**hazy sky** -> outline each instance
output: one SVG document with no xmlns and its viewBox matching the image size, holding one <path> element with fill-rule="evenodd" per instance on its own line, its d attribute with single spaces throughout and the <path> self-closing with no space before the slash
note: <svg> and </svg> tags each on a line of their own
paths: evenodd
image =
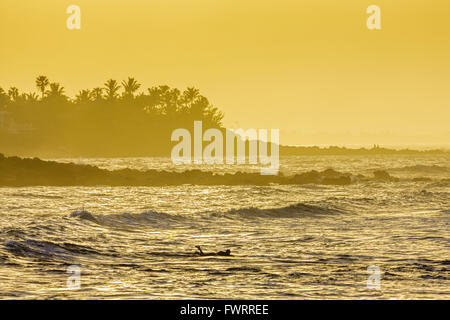
<svg viewBox="0 0 450 320">
<path fill-rule="evenodd" d="M 34 90 L 34 78 L 42 73 L 64 85 L 68 94 L 73 95 L 80 89 L 98 86 L 110 78 L 123 79 L 130 75 L 138 79 L 146 88 L 154 85 L 165 84 L 181 88 L 195 86 L 225 113 L 225 125 L 230 128 L 281 128 L 280 141 L 289 144 L 450 144 L 450 2 L 446 0 L 340 0 L 87 0 L 0 0 L 0 87 L 16 86 L 23 90 Z M 66 25 L 66 8 L 72 4 L 80 5 L 82 15 L 81 30 L 67 30 Z M 381 7 L 382 30 L 368 30 L 366 26 L 366 9 L 371 3 Z"/>
</svg>

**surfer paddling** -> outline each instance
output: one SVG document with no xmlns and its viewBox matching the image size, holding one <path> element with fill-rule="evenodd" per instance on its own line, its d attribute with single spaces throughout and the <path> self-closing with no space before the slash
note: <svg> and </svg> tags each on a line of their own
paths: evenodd
<svg viewBox="0 0 450 320">
<path fill-rule="evenodd" d="M 220 251 L 216 253 L 204 253 L 199 245 L 195 247 L 199 250 L 193 254 L 203 256 L 231 256 L 231 252 L 228 248 L 226 251 Z"/>
</svg>

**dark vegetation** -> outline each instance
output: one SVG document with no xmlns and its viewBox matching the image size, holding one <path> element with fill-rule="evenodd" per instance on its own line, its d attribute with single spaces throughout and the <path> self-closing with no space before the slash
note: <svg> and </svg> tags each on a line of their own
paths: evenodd
<svg viewBox="0 0 450 320">
<path fill-rule="evenodd" d="M 101 156 L 105 157 L 122 156 L 152 156 L 169 155 L 172 146 L 170 138 L 173 130 L 177 128 L 192 129 L 194 120 L 202 120 L 204 128 L 222 128 L 223 114 L 215 107 L 195 88 L 188 88 L 183 91 L 165 85 L 151 87 L 138 93 L 142 86 L 132 77 L 120 83 L 110 78 L 102 87 L 81 90 L 73 99 L 67 96 L 64 89 L 59 83 L 51 82 L 44 75 L 36 78 L 36 87 L 39 93 L 21 93 L 14 86 L 7 90 L 0 88 L 0 147 L 3 153 L 41 156 Z"/>
<path fill-rule="evenodd" d="M 13 155 L 48 157 L 128 157 L 169 156 L 171 149 L 175 143 L 170 141 L 171 132 L 177 128 L 184 128 L 193 131 L 193 120 L 202 120 L 204 129 L 217 128 L 224 130 L 222 123 L 223 114 L 205 97 L 195 88 L 188 88 L 184 91 L 164 85 L 143 89 L 142 85 L 131 77 L 121 82 L 111 79 L 107 81 L 100 87 L 80 90 L 74 98 L 67 97 L 63 86 L 56 82 L 50 82 L 46 76 L 40 76 L 35 79 L 37 93 L 21 93 L 15 86 L 5 90 L 0 87 L 0 149 L 3 153 Z M 331 147 L 325 148 L 309 147 L 280 146 L 280 155 L 362 155 L 444 153 L 440 150 L 421 151 L 413 150 L 393 150 L 375 146 L 371 148 L 350 149 L 343 147 Z"/>
</svg>

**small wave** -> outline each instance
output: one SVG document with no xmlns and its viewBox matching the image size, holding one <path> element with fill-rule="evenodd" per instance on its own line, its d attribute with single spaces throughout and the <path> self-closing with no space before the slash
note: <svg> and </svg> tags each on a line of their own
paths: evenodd
<svg viewBox="0 0 450 320">
<path fill-rule="evenodd" d="M 8 241 L 5 245 L 6 250 L 18 256 L 35 258 L 42 259 L 62 258 L 67 259 L 73 259 L 76 255 L 95 254 L 100 254 L 99 252 L 89 247 L 68 243 L 59 244 L 48 241 L 27 240 L 23 241 Z"/>
<path fill-rule="evenodd" d="M 12 193 L 11 196 L 15 197 L 28 198 L 47 199 L 63 199 L 63 197 L 61 196 L 52 195 L 48 195 L 40 193 L 39 194 L 27 193 Z"/>
<path fill-rule="evenodd" d="M 298 218 L 308 216 L 323 215 L 338 214 L 342 214 L 343 212 L 339 210 L 326 207 L 317 206 L 304 204 L 302 203 L 298 203 L 286 207 L 263 209 L 252 207 L 248 208 L 236 209 L 229 210 L 228 212 L 222 213 L 213 213 L 212 216 L 221 217 L 232 217 L 257 218 Z"/>
<path fill-rule="evenodd" d="M 171 228 L 181 226 L 186 226 L 187 221 L 191 227 L 196 216 L 191 216 L 187 217 L 183 216 L 153 211 L 147 211 L 139 214 L 125 213 L 104 215 L 100 214 L 93 214 L 87 211 L 73 211 L 70 216 L 76 218 L 92 222 L 104 226 L 128 230 L 133 230 L 136 228 Z M 223 218 L 233 219 L 238 218 L 298 218 L 310 216 L 337 214 L 343 214 L 343 211 L 323 206 L 318 206 L 298 203 L 289 206 L 277 208 L 267 208 L 267 209 L 251 207 L 248 208 L 234 209 L 224 212 L 204 212 L 196 217 L 200 219 Z"/>
<path fill-rule="evenodd" d="M 2 233 L 8 236 L 8 237 L 19 238 L 25 238 L 30 236 L 30 234 L 19 228 L 6 227 L 8 228 L 2 228 Z"/>
<path fill-rule="evenodd" d="M 71 217 L 77 217 L 81 219 L 87 220 L 98 223 L 98 221 L 90 212 L 86 211 L 82 210 L 84 211 L 75 211 L 71 213 Z"/>
<path fill-rule="evenodd" d="M 261 272 L 261 269 L 256 267 L 252 267 L 243 266 L 239 267 L 231 267 L 226 269 L 226 271 L 231 272 L 237 272 L 241 271 L 246 272 L 252 272 L 256 273 Z"/>
<path fill-rule="evenodd" d="M 76 217 L 83 220 L 87 220 L 105 226 L 122 228 L 135 227 L 162 227 L 160 228 L 169 227 L 178 222 L 184 217 L 153 211 L 148 211 L 138 214 L 129 213 L 111 214 L 109 215 L 93 214 L 87 211 L 75 211 L 71 213 L 71 217 Z"/>
<path fill-rule="evenodd" d="M 303 278 L 309 276 L 311 276 L 311 273 L 301 272 L 292 272 L 294 273 L 289 273 L 288 276 L 290 278 Z"/>
<path fill-rule="evenodd" d="M 0 264 L 4 264 L 9 260 L 8 257 L 8 256 L 0 254 Z"/>
<path fill-rule="evenodd" d="M 413 178 L 412 181 L 415 182 L 432 182 L 433 180 L 432 178 L 428 177 L 415 177 L 417 178 Z"/>
<path fill-rule="evenodd" d="M 443 173 L 450 173 L 450 168 L 442 166 L 434 165 L 415 165 L 411 166 L 406 166 L 397 168 L 393 168 L 388 171 L 405 172 L 411 172 L 430 173 L 436 173 L 434 174 Z"/>
<path fill-rule="evenodd" d="M 446 190 L 449 190 L 450 186 L 450 181 L 440 180 L 442 181 L 436 181 L 429 183 L 422 188 L 436 190 L 440 190 L 444 189 L 445 192 L 449 192 Z"/>
</svg>

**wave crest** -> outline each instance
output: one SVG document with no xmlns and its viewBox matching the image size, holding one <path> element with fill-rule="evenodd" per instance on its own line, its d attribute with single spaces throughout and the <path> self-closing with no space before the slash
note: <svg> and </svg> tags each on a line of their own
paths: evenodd
<svg viewBox="0 0 450 320">
<path fill-rule="evenodd" d="M 235 209 L 230 210 L 224 213 L 215 213 L 211 216 L 220 217 L 227 217 L 232 218 L 236 217 L 247 218 L 298 218 L 310 216 L 325 215 L 336 214 L 340 214 L 344 213 L 343 211 L 327 207 L 318 206 L 305 204 L 301 203 L 297 203 L 289 206 L 277 208 L 270 208 L 264 209 L 252 207 L 247 208 Z"/>
<path fill-rule="evenodd" d="M 415 165 L 411 166 L 406 166 L 397 168 L 393 168 L 388 171 L 403 172 L 410 172 L 429 173 L 433 173 L 437 174 L 442 173 L 448 173 L 450 172 L 450 168 L 444 166 L 434 165 Z"/>
<path fill-rule="evenodd" d="M 71 217 L 75 217 L 83 220 L 87 220 L 95 223 L 101 225 L 112 227 L 124 228 L 131 227 L 144 227 L 148 226 L 155 227 L 170 227 L 174 223 L 180 221 L 183 217 L 155 211 L 148 211 L 137 214 L 129 213 L 109 214 L 111 215 L 93 214 L 85 210 L 81 211 L 75 211 L 71 213 Z"/>
<path fill-rule="evenodd" d="M 42 259 L 51 259 L 55 258 L 72 259 L 77 255 L 94 254 L 101 254 L 93 249 L 88 247 L 67 243 L 60 244 L 48 241 L 29 240 L 21 241 L 12 241 L 14 240 L 6 242 L 5 246 L 6 250 L 18 256 L 35 258 Z"/>
</svg>

